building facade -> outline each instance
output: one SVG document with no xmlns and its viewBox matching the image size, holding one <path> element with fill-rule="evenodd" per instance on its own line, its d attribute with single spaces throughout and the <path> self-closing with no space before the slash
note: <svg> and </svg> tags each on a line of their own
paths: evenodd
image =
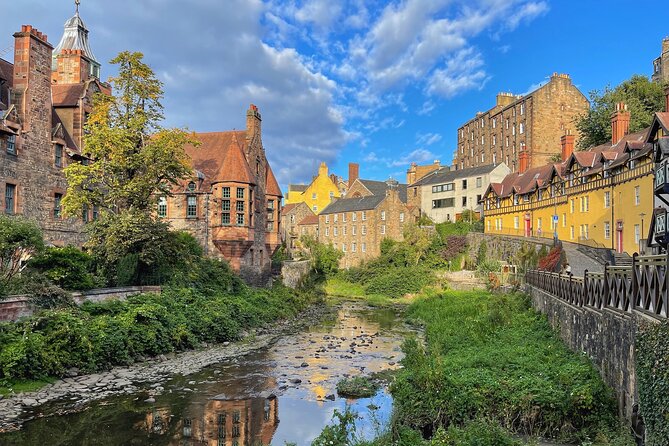
<svg viewBox="0 0 669 446">
<path fill-rule="evenodd" d="M 357 179 L 350 187 L 346 198 L 336 200 L 321 212 L 318 217 L 318 236 L 321 243 L 330 244 L 344 254 L 340 262 L 341 268 L 348 268 L 379 256 L 382 239 L 402 240 L 404 224 L 415 221 L 417 210 L 407 205 L 407 186 L 392 179 L 384 182 Z"/>
<path fill-rule="evenodd" d="M 653 73 L 651 77 L 652 81 L 661 83 L 665 84 L 669 83 L 669 37 L 666 37 L 662 40 L 660 56 L 653 61 Z"/>
<path fill-rule="evenodd" d="M 645 141 L 653 147 L 655 165 L 654 184 L 655 205 L 648 242 L 654 249 L 662 253 L 666 253 L 669 241 L 669 139 L 669 84 L 665 89 L 665 112 L 656 113 Z"/>
<path fill-rule="evenodd" d="M 536 167 L 546 164 L 557 154 L 561 136 L 568 132 L 577 136 L 574 119 L 589 109 L 589 101 L 573 84 L 569 75 L 554 73 L 546 84 L 523 96 L 518 96 L 508 93 L 501 93 L 497 95 L 496 105 L 488 111 L 478 114 L 458 129 L 458 145 L 453 158 L 454 167 L 458 169 L 504 163 L 514 172 L 520 168 L 519 156 L 522 151 L 527 153 L 529 167 Z"/>
<path fill-rule="evenodd" d="M 407 170 L 407 177 L 406 181 L 408 185 L 415 183 L 422 178 L 428 174 L 438 170 L 449 169 L 449 166 L 441 166 L 440 160 L 435 160 L 433 164 L 423 165 L 419 165 L 413 161 L 410 166 Z"/>
<path fill-rule="evenodd" d="M 281 216 L 281 228 L 282 240 L 288 252 L 292 252 L 298 247 L 297 242 L 302 235 L 300 231 L 299 225 L 306 217 L 315 217 L 315 215 L 306 203 L 302 202 L 283 205 Z"/>
<path fill-rule="evenodd" d="M 158 206 L 158 215 L 168 221 L 174 229 L 187 231 L 193 234 L 203 246 L 207 255 L 225 259 L 249 283 L 256 285 L 266 285 L 271 277 L 271 256 L 281 244 L 280 230 L 282 193 L 266 157 L 261 135 L 261 115 L 257 107 L 252 104 L 246 114 L 246 130 L 195 134 L 201 143 L 200 147 L 187 147 L 186 150 L 192 161 L 194 177 L 179 184 L 170 197 L 161 197 Z"/>
<path fill-rule="evenodd" d="M 652 186 L 654 168 L 652 146 L 646 143 L 648 130 L 628 135 L 629 115 L 624 104 L 618 104 L 612 119 L 612 142 L 585 151 L 573 152 L 574 137 L 570 134 L 562 138 L 563 162 L 530 168 L 509 174 L 501 183 L 492 183 L 484 195 L 485 233 L 553 238 L 627 253 L 644 252 L 646 247 L 645 234 L 649 227 L 653 206 Z"/>
<path fill-rule="evenodd" d="M 501 182 L 510 172 L 508 167 L 503 163 L 498 165 L 492 165 L 453 170 L 442 168 L 426 175 L 421 179 L 408 186 L 408 199 L 410 204 L 420 208 L 422 214 L 428 217 L 435 223 L 452 222 L 460 220 L 463 212 L 467 210 L 475 213 L 477 217 L 481 216 L 481 206 L 482 198 L 489 184 L 495 182 Z"/>
<path fill-rule="evenodd" d="M 302 202 L 306 203 L 314 214 L 318 214 L 334 200 L 346 195 L 348 185 L 357 179 L 359 170 L 359 165 L 354 163 L 349 163 L 349 177 L 348 181 L 333 174 L 329 174 L 327 164 L 323 162 L 319 165 L 318 174 L 314 176 L 310 184 L 306 185 L 298 185 L 290 184 L 285 199 L 285 205 L 294 204 Z"/>
<path fill-rule="evenodd" d="M 100 67 L 90 48 L 87 29 L 77 9 L 75 15 L 66 22 L 63 36 L 55 50 L 46 35 L 29 25 L 24 25 L 14 36 L 14 62 L 0 60 L 0 191 L 3 195 L 0 211 L 6 214 L 23 216 L 37 222 L 42 229 L 46 242 L 55 245 L 81 244 L 84 240 L 82 230 L 84 222 L 97 218 L 97 209 L 86 209 L 80 218 L 63 218 L 60 203 L 68 187 L 62 170 L 70 164 L 88 162 L 83 145 L 85 117 L 91 111 L 93 95 L 100 92 L 110 94 L 110 86 L 99 81 Z"/>
</svg>

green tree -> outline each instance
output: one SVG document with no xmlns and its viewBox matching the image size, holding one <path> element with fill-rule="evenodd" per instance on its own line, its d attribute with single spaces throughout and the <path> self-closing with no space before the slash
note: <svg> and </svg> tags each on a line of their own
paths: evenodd
<svg viewBox="0 0 669 446">
<path fill-rule="evenodd" d="M 41 251 L 44 247 L 43 235 L 38 226 L 33 222 L 20 217 L 12 217 L 0 215 L 0 296 L 4 293 L 3 291 L 9 283 L 21 270 L 24 261 Z"/>
<path fill-rule="evenodd" d="M 119 66 L 118 76 L 110 79 L 113 89 L 118 95 L 95 94 L 93 109 L 86 122 L 84 141 L 84 151 L 93 162 L 71 164 L 64 171 L 69 184 L 67 193 L 63 200 L 64 211 L 69 215 L 80 215 L 85 207 L 98 206 L 102 213 L 121 213 L 127 210 L 150 211 L 159 195 L 168 195 L 174 185 L 191 174 L 190 162 L 184 147 L 189 144 L 198 145 L 192 133 L 179 129 L 164 129 L 159 124 L 163 117 L 163 108 L 160 102 L 163 94 L 162 85 L 149 66 L 145 64 L 141 53 L 122 52 L 110 62 Z"/>
<path fill-rule="evenodd" d="M 52 247 L 48 248 L 41 254 L 31 259 L 28 265 L 30 269 L 40 272 L 56 285 L 64 289 L 71 290 L 86 290 L 96 287 L 95 279 L 91 273 L 92 257 L 88 254 L 73 246 L 65 247 Z"/>
<path fill-rule="evenodd" d="M 578 149 L 585 149 L 611 141 L 611 126 L 610 121 L 611 115 L 615 110 L 615 104 L 621 102 L 626 104 L 631 115 L 629 132 L 634 132 L 644 129 L 650 125 L 655 112 L 663 110 L 665 97 L 662 84 L 651 82 L 648 78 L 642 75 L 635 75 L 612 89 L 608 86 L 601 90 L 594 90 L 589 93 L 591 105 L 590 110 L 576 119 L 576 127 L 581 135 L 578 145 Z"/>
<path fill-rule="evenodd" d="M 330 276 L 336 273 L 339 268 L 339 262 L 344 253 L 336 249 L 331 244 L 327 245 L 319 242 L 314 238 L 310 236 L 306 236 L 302 238 L 302 240 L 305 246 L 309 251 L 313 267 L 316 272 L 325 276 Z"/>
<path fill-rule="evenodd" d="M 404 241 L 404 246 L 406 246 L 408 257 L 411 264 L 416 265 L 425 257 L 432 244 L 433 240 L 432 236 L 425 230 L 416 225 L 410 223 L 405 226 L 403 231 Z"/>
</svg>

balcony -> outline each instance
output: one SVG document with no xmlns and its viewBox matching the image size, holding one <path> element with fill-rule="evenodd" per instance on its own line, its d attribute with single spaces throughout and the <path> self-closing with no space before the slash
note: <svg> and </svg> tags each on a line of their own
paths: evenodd
<svg viewBox="0 0 669 446">
<path fill-rule="evenodd" d="M 663 209 L 656 209 L 654 213 L 654 218 L 653 239 L 661 245 L 666 246 L 668 241 L 669 241 L 667 231 L 667 210 L 662 208 Z"/>
<path fill-rule="evenodd" d="M 669 163 L 666 158 L 656 165 L 655 171 L 654 188 L 656 194 L 665 194 L 669 193 Z"/>
</svg>

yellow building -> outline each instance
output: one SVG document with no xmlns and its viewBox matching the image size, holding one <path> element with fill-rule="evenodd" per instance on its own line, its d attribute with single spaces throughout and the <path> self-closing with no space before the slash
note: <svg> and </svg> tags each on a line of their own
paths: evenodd
<svg viewBox="0 0 669 446">
<path fill-rule="evenodd" d="M 313 212 L 318 214 L 331 203 L 333 199 L 342 197 L 337 183 L 338 178 L 334 175 L 330 176 L 328 172 L 328 167 L 323 161 L 319 167 L 317 176 L 315 176 L 309 185 L 289 185 L 287 194 L 285 198 L 284 205 L 295 204 L 302 202 L 306 203 Z"/>
<path fill-rule="evenodd" d="M 646 250 L 646 235 L 653 211 L 653 176 L 654 166 L 652 145 L 646 143 L 647 130 L 633 134 L 627 134 L 629 115 L 624 104 L 620 104 L 612 117 L 613 134 L 612 143 L 594 147 L 585 151 L 573 152 L 573 135 L 565 135 L 562 139 L 563 162 L 527 169 L 523 162 L 523 154 L 519 155 L 521 167 L 519 172 L 510 174 L 500 183 L 492 183 L 484 195 L 485 233 L 551 238 L 556 235 L 558 239 L 632 254 Z"/>
</svg>

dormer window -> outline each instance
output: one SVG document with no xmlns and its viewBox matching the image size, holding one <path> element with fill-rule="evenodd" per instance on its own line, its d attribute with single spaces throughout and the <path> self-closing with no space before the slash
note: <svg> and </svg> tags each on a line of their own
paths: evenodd
<svg viewBox="0 0 669 446">
<path fill-rule="evenodd" d="M 196 187 L 195 183 L 191 181 L 187 186 L 188 193 L 189 192 L 194 192 L 196 191 Z"/>
</svg>

